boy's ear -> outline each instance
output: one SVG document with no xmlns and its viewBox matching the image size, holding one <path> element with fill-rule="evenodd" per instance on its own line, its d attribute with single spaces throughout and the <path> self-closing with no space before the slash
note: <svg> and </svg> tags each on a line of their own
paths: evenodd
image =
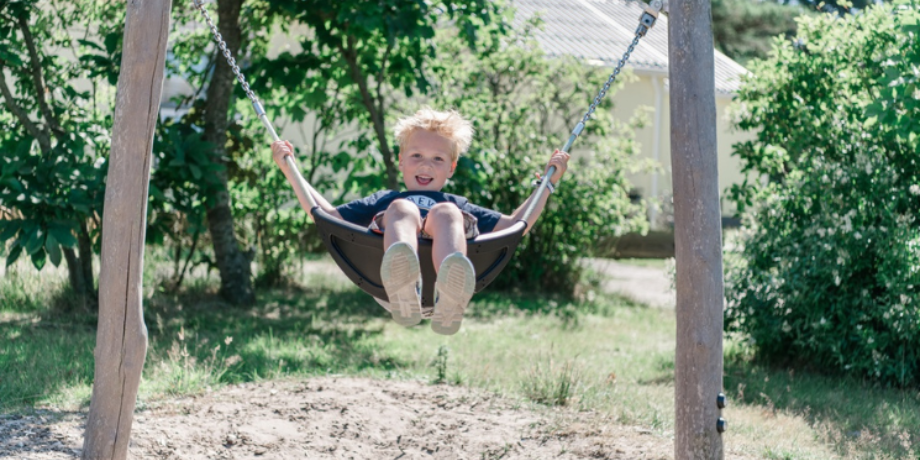
<svg viewBox="0 0 920 460">
<path fill-rule="evenodd" d="M 454 161 L 451 166 L 451 169 L 450 172 L 452 176 L 455 171 L 458 163 L 456 162 L 458 161 Z"/>
</svg>

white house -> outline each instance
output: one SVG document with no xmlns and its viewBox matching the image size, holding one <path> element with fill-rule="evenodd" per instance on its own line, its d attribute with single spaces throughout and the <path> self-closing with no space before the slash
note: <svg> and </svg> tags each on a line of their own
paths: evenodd
<svg viewBox="0 0 920 460">
<path fill-rule="evenodd" d="M 592 64 L 608 66 L 612 70 L 633 40 L 644 5 L 637 1 L 613 0 L 513 0 L 519 17 L 531 17 L 539 13 L 545 24 L 544 30 L 536 32 L 536 38 L 543 49 L 551 56 L 572 55 Z M 657 197 L 667 204 L 671 195 L 669 83 L 668 60 L 668 22 L 665 14 L 661 14 L 655 25 L 640 42 L 628 60 L 627 67 L 638 77 L 613 95 L 615 116 L 623 120 L 629 119 L 638 108 L 646 106 L 652 109 L 650 125 L 636 132 L 636 140 L 641 143 L 641 155 L 657 160 L 663 166 L 660 172 L 633 175 L 630 179 L 639 195 L 646 197 Z M 733 143 L 752 138 L 750 133 L 736 132 L 731 129 L 726 110 L 739 86 L 741 76 L 747 73 L 746 69 L 718 51 L 714 50 L 719 179 L 719 188 L 723 193 L 732 184 L 742 182 L 739 160 L 731 155 Z M 722 205 L 723 216 L 734 215 L 734 207 L 723 198 Z M 652 209 L 650 217 L 653 224 L 662 222 Z"/>
</svg>

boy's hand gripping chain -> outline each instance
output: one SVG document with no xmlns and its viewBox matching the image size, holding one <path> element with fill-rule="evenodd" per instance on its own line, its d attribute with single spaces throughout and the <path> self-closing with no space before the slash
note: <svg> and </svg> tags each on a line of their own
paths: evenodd
<svg viewBox="0 0 920 460">
<path fill-rule="evenodd" d="M 204 17 L 211 31 L 215 41 L 224 55 L 233 72 L 242 86 L 248 97 L 251 101 L 255 111 L 264 126 L 272 137 L 273 141 L 277 141 L 281 140 L 264 110 L 260 102 L 251 89 L 245 78 L 240 71 L 239 67 L 210 16 L 204 8 L 204 0 L 193 0 L 194 5 L 201 13 Z M 296 173 L 304 184 L 306 184 L 299 172 L 292 156 L 285 156 L 284 160 L 292 171 Z M 308 188 L 304 188 L 303 192 L 312 208 L 318 206 L 312 194 Z"/>
<path fill-rule="evenodd" d="M 576 139 L 582 132 L 587 122 L 628 60 L 640 40 L 654 25 L 663 6 L 662 0 L 652 0 L 646 7 L 639 19 L 639 24 L 635 32 L 635 37 L 611 74 L 601 90 L 595 98 L 581 121 L 576 125 L 561 151 L 569 152 Z M 526 222 L 529 218 L 543 193 L 548 187 L 549 181 L 555 171 L 555 166 L 551 166 L 542 178 L 536 191 L 523 216 Z"/>
</svg>

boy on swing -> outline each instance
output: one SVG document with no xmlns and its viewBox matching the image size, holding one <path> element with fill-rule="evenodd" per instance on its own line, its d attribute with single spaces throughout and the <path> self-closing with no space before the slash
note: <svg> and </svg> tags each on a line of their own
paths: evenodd
<svg viewBox="0 0 920 460">
<path fill-rule="evenodd" d="M 455 111 L 438 111 L 425 107 L 413 115 L 399 120 L 395 128 L 395 134 L 400 146 L 398 165 L 406 191 L 383 190 L 365 198 L 334 207 L 310 186 L 309 191 L 323 210 L 333 216 L 383 234 L 385 253 L 380 268 L 382 281 L 390 303 L 388 310 L 399 325 L 408 326 L 418 324 L 422 318 L 420 294 L 420 268 L 417 252 L 418 237 L 431 239 L 433 263 L 437 273 L 435 305 L 431 318 L 431 327 L 436 333 L 448 335 L 459 331 L 465 309 L 473 294 L 476 282 L 474 267 L 466 256 L 467 240 L 484 233 L 503 230 L 522 218 L 532 196 L 510 216 L 477 206 L 462 197 L 440 191 L 454 174 L 459 156 L 469 148 L 473 134 L 472 124 Z M 289 181 L 295 185 L 298 177 L 288 167 L 283 157 L 292 155 L 293 147 L 288 141 L 278 141 L 272 144 L 273 158 Z M 569 154 L 556 150 L 546 167 L 555 166 L 556 170 L 550 180 L 551 185 L 556 185 L 566 170 Z M 527 231 L 533 226 L 545 205 L 548 194 L 544 195 L 527 222 Z M 304 209 L 310 214 L 309 201 L 298 192 L 298 199 Z"/>
</svg>

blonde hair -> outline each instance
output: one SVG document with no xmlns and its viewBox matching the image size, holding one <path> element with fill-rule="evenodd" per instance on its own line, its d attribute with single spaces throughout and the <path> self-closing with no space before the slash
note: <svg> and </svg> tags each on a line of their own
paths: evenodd
<svg viewBox="0 0 920 460">
<path fill-rule="evenodd" d="M 423 107 L 414 114 L 399 120 L 394 128 L 394 132 L 401 149 L 403 148 L 412 134 L 419 130 L 424 130 L 438 134 L 448 139 L 451 143 L 451 157 L 454 162 L 468 149 L 471 143 L 473 134 L 472 123 L 464 118 L 456 110 L 438 111 L 428 107 Z"/>
</svg>

